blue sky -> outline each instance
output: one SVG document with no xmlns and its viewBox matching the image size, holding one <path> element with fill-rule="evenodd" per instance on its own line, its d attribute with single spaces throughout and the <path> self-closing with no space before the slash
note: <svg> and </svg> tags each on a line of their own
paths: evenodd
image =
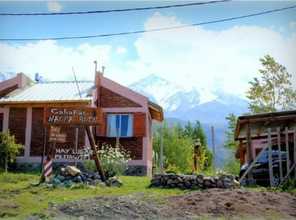
<svg viewBox="0 0 296 220">
<path fill-rule="evenodd" d="M 268 53 L 272 55 L 286 66 L 291 74 L 295 77 L 296 67 L 291 57 L 295 58 L 296 32 L 296 9 L 229 22 L 179 30 L 115 37 L 78 40 L 33 42 L 0 42 L 0 72 L 22 71 L 32 76 L 35 72 L 39 72 L 49 79 L 71 79 L 71 65 L 77 70 L 80 79 L 92 79 L 93 60 L 98 59 L 100 64 L 106 66 L 106 75 L 124 84 L 131 83 L 150 74 L 155 74 L 172 81 L 177 82 L 186 87 L 195 87 L 205 90 L 211 95 L 211 90 L 218 89 L 236 93 L 243 96 L 249 80 L 254 77 L 259 66 L 258 59 Z M 0 38 L 10 38 L 53 37 L 79 35 L 87 35 L 146 29 L 162 26 L 178 25 L 187 24 L 246 14 L 294 5 L 296 1 L 234 1 L 224 3 L 171 9 L 86 15 L 48 16 L 20 17 L 4 16 L 0 17 Z M 129 1 L 109 1 L 105 2 L 99 1 L 86 2 L 54 1 L 29 2 L 23 1 L 19 2 L 13 1 L 8 2 L 0 1 L 0 12 L 37 12 L 60 11 L 64 12 L 152 6 L 168 4 L 177 2 Z M 237 80 L 237 86 L 231 85 L 230 79 Z"/>
</svg>

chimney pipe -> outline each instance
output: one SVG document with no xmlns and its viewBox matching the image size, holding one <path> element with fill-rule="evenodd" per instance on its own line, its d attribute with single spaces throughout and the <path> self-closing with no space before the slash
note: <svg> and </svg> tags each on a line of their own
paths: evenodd
<svg viewBox="0 0 296 220">
<path fill-rule="evenodd" d="M 94 61 L 95 67 L 95 75 L 97 72 L 97 61 L 96 60 Z"/>
</svg>

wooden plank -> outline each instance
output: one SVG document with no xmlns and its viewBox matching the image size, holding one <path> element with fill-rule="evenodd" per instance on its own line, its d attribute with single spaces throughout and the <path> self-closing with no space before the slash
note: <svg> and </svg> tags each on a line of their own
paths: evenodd
<svg viewBox="0 0 296 220">
<path fill-rule="evenodd" d="M 42 102 L 38 101 L 34 102 L 29 102 L 9 103 L 10 102 L 4 103 L 0 103 L 0 107 L 39 107 L 77 107 L 86 106 L 84 107 L 90 106 L 91 102 L 91 100 L 87 100 L 83 101 L 79 101 L 81 102 L 73 101 L 69 101 L 51 102 Z"/>
<path fill-rule="evenodd" d="M 259 134 L 253 134 L 251 135 L 251 139 L 254 140 L 259 139 L 266 138 L 268 137 L 268 133 L 261 133 Z M 244 137 L 238 137 L 234 140 L 244 141 L 242 140 L 247 140 L 247 135 Z M 277 132 L 271 132 L 271 136 L 273 137 L 277 137 Z M 288 132 L 289 134 L 293 134 L 294 132 L 294 130 L 289 130 Z"/>
<path fill-rule="evenodd" d="M 272 148 L 271 133 L 271 128 L 268 128 L 268 135 L 269 133 L 268 138 L 268 162 L 269 172 L 270 186 L 273 187 L 274 185 L 273 169 L 272 158 Z"/>
<path fill-rule="evenodd" d="M 261 156 L 268 147 L 268 146 L 269 145 L 265 146 L 253 161 L 249 166 L 248 168 L 244 173 L 239 180 L 240 184 L 242 181 L 250 171 Z"/>
<path fill-rule="evenodd" d="M 47 125 L 86 125 L 84 126 L 96 125 L 100 124 L 102 120 L 102 113 L 101 109 L 97 108 L 87 107 L 54 107 L 50 108 L 45 108 L 44 111 L 44 124 Z"/>
<path fill-rule="evenodd" d="M 250 123 L 248 123 L 247 126 L 247 150 L 248 160 L 247 162 L 251 161 L 253 158 L 252 150 L 251 135 Z"/>
<path fill-rule="evenodd" d="M 296 161 L 296 127 L 294 130 L 294 165 L 293 163 L 294 167 L 295 167 Z M 296 178 L 296 169 L 295 169 L 294 176 L 295 180 Z"/>
<path fill-rule="evenodd" d="M 296 163 L 294 163 L 289 171 L 288 171 L 283 180 L 278 187 L 280 187 L 288 180 L 290 175 L 294 168 L 296 171 Z"/>
<path fill-rule="evenodd" d="M 281 141 L 281 136 L 280 127 L 278 127 L 277 130 L 277 142 L 279 154 L 278 153 L 279 159 L 279 166 L 280 178 L 280 182 L 282 182 L 283 178 L 283 173 L 282 160 Z"/>
<path fill-rule="evenodd" d="M 285 127 L 285 143 L 286 147 L 287 161 L 287 172 L 289 172 L 290 166 L 290 160 L 289 145 L 289 140 L 288 127 Z"/>
<path fill-rule="evenodd" d="M 250 123 L 248 123 L 247 126 L 247 162 L 249 165 L 250 161 L 254 160 L 253 159 L 252 148 L 251 138 L 251 134 Z M 248 181 L 249 179 L 252 183 L 253 179 L 253 175 L 252 172 L 248 172 Z"/>
<path fill-rule="evenodd" d="M 105 174 L 102 167 L 99 159 L 97 153 L 97 146 L 95 145 L 95 141 L 90 127 L 88 126 L 85 127 L 85 128 L 90 145 L 93 152 L 93 156 L 96 166 L 97 170 L 100 175 L 103 182 L 105 182 L 106 178 L 105 179 Z"/>
</svg>

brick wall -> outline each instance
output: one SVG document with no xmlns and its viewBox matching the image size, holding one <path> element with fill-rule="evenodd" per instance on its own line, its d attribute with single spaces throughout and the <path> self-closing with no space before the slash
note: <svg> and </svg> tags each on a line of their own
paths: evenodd
<svg viewBox="0 0 296 220">
<path fill-rule="evenodd" d="M 32 108 L 32 124 L 31 141 L 30 156 L 41 156 L 43 152 L 44 139 L 44 135 L 43 116 L 43 108 Z"/>
<path fill-rule="evenodd" d="M 119 94 L 115 93 L 112 91 L 106 88 L 102 87 L 100 87 L 100 93 L 101 103 L 101 107 L 109 108 L 112 107 L 140 107 L 142 106 L 124 97 Z"/>
<path fill-rule="evenodd" d="M 10 108 L 9 115 L 9 129 L 12 135 L 13 134 L 15 136 L 16 142 L 20 144 L 25 145 L 25 141 L 26 123 L 26 108 Z M 22 149 L 19 155 L 24 155 L 24 149 Z"/>
<path fill-rule="evenodd" d="M 142 137 L 133 137 L 129 138 L 121 138 L 120 140 L 120 144 L 123 148 L 129 152 L 130 152 L 130 155 L 133 160 L 140 160 L 142 159 L 143 147 L 143 141 Z M 108 144 L 112 146 L 115 146 L 116 142 L 116 138 L 101 137 L 97 137 L 96 140 L 99 147 L 101 147 L 101 146 L 103 143 Z"/>
</svg>

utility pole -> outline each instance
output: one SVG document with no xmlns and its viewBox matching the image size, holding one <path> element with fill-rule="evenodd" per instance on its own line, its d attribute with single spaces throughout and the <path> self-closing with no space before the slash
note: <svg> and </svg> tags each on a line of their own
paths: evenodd
<svg viewBox="0 0 296 220">
<path fill-rule="evenodd" d="M 214 126 L 211 126 L 211 133 L 212 147 L 213 157 L 214 165 L 213 163 L 215 169 L 216 167 L 216 156 L 215 141 L 215 133 Z"/>
</svg>

